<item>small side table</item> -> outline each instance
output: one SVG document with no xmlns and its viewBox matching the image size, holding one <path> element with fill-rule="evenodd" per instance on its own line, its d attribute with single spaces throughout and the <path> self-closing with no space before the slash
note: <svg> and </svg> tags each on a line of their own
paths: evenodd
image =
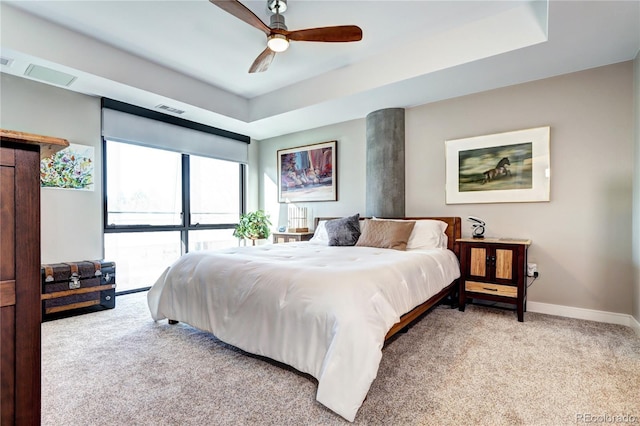
<svg viewBox="0 0 640 426">
<path fill-rule="evenodd" d="M 526 309 L 527 289 L 526 284 L 527 250 L 532 240 L 524 239 L 490 238 L 481 239 L 463 238 L 455 241 L 460 242 L 460 257 L 461 273 L 459 297 L 459 310 L 464 311 L 467 299 L 479 299 L 512 304 L 516 306 L 518 321 L 522 322 Z"/>
<path fill-rule="evenodd" d="M 314 233 L 312 232 L 303 232 L 299 233 L 291 232 L 273 232 L 273 244 L 280 243 L 296 242 L 309 241 L 313 237 Z"/>
</svg>

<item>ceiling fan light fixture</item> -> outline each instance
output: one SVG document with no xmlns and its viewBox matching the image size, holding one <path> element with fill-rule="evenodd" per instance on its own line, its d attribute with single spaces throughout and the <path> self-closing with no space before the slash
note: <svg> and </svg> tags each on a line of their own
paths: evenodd
<svg viewBox="0 0 640 426">
<path fill-rule="evenodd" d="M 288 49 L 289 45 L 289 41 L 284 35 L 280 34 L 273 34 L 268 37 L 267 46 L 273 51 L 277 53 L 282 52 Z"/>
</svg>

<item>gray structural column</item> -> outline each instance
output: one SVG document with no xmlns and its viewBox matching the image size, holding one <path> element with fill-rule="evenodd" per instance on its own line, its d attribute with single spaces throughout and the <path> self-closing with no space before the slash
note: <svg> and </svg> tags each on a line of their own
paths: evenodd
<svg viewBox="0 0 640 426">
<path fill-rule="evenodd" d="M 366 120 L 366 216 L 393 217 L 405 217 L 405 110 L 401 108 L 390 108 L 375 111 L 367 115 Z"/>
</svg>

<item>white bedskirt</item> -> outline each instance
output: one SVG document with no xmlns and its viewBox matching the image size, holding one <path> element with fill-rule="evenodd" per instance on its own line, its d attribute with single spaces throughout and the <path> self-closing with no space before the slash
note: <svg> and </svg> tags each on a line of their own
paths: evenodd
<svg viewBox="0 0 640 426">
<path fill-rule="evenodd" d="M 166 318 L 180 321 L 212 333 L 221 340 L 253 354 L 262 355 L 287 364 L 318 379 L 317 401 L 352 422 L 378 372 L 385 335 L 402 315 L 425 301 L 460 276 L 458 260 L 452 251 L 440 249 L 401 252 L 393 250 L 364 247 L 331 247 L 304 242 L 245 247 L 216 251 L 193 252 L 183 256 L 164 272 L 148 293 L 149 308 L 154 321 Z"/>
</svg>

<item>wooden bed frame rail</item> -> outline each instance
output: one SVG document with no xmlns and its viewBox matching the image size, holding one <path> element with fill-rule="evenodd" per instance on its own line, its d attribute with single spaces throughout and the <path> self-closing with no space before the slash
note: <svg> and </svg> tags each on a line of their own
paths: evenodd
<svg viewBox="0 0 640 426">
<path fill-rule="evenodd" d="M 428 300 L 402 316 L 401 316 L 400 321 L 392 326 L 385 336 L 385 341 L 404 329 L 409 325 L 420 317 L 430 309 L 443 301 L 447 296 L 451 295 L 451 300 L 455 302 L 458 289 L 458 281 L 457 279 L 443 289 L 437 294 L 433 296 Z"/>
</svg>

